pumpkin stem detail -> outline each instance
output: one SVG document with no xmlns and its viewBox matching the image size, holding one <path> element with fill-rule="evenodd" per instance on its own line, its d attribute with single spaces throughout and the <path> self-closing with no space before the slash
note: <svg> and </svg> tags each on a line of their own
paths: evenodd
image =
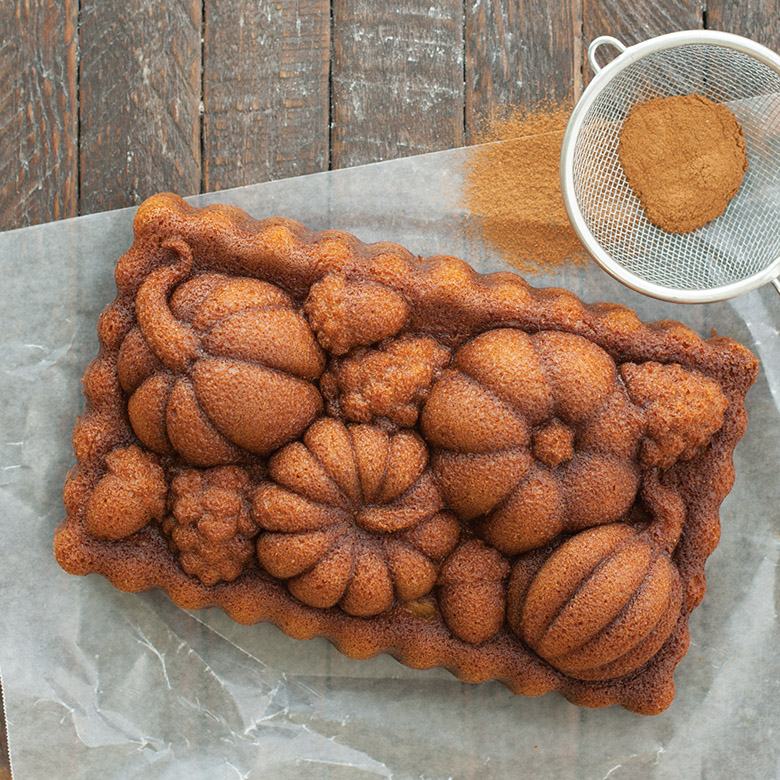
<svg viewBox="0 0 780 780">
<path fill-rule="evenodd" d="M 168 369 L 176 373 L 184 373 L 197 355 L 199 347 L 198 339 L 191 329 L 177 320 L 172 313 L 168 304 L 168 297 L 174 286 L 185 279 L 191 272 L 193 264 L 193 255 L 191 247 L 181 239 L 170 239 L 162 244 L 163 248 L 172 250 L 178 254 L 178 260 L 151 273 L 138 291 L 136 298 L 136 316 L 142 335 L 152 351 Z"/>
</svg>

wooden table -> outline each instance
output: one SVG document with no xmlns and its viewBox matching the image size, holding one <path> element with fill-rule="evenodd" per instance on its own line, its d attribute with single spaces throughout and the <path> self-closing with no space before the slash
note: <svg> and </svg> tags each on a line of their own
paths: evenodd
<svg viewBox="0 0 780 780">
<path fill-rule="evenodd" d="M 700 0 L 336 0 L 7 0 L 0 7 L 0 230 L 135 204 L 156 191 L 172 190 L 185 195 L 452 147 L 472 142 L 479 120 L 506 104 L 531 105 L 542 99 L 572 102 L 579 96 L 589 70 L 583 54 L 590 39 L 607 32 L 629 43 L 676 29 L 711 27 L 751 36 L 775 49 L 780 48 L 780 0 L 708 0 L 704 11 Z"/>
<path fill-rule="evenodd" d="M 156 191 L 171 190 L 186 195 L 470 144 L 480 121 L 505 105 L 533 105 L 541 100 L 574 103 L 590 71 L 584 56 L 589 40 L 608 33 L 629 44 L 672 30 L 707 27 L 746 35 L 780 50 L 780 0 L 395 0 L 77 0 L 3 0 L 0 13 L 0 230 L 136 204 Z M 0 780 L 8 773 L 7 758 L 0 760 Z"/>
</svg>

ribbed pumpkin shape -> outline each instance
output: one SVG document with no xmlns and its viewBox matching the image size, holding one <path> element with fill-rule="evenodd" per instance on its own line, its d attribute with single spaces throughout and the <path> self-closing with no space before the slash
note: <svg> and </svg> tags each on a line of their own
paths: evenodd
<svg viewBox="0 0 780 780">
<path fill-rule="evenodd" d="M 124 390 L 130 395 L 127 412 L 136 435 L 149 449 L 165 455 L 175 451 L 195 465 L 204 466 L 232 463 L 244 459 L 243 449 L 264 456 L 299 436 L 322 411 L 322 398 L 313 383 L 324 370 L 324 357 L 307 323 L 287 294 L 273 285 L 258 280 L 210 273 L 199 275 L 179 285 L 168 301 L 169 292 L 191 272 L 192 258 L 189 248 L 181 242 L 170 242 L 181 257 L 178 263 L 158 269 L 149 275 L 136 296 L 137 327 L 124 340 L 118 356 L 118 376 Z"/>
<path fill-rule="evenodd" d="M 311 607 L 328 608 L 337 604 L 348 614 L 366 616 L 387 611 L 396 597 L 404 601 L 419 599 L 429 593 L 436 581 L 439 563 L 457 543 L 459 528 L 454 516 L 441 511 L 442 501 L 427 467 L 428 453 L 424 442 L 414 433 L 403 431 L 391 435 L 378 426 L 344 424 L 331 418 L 323 418 L 314 423 L 300 442 L 294 442 L 277 452 L 268 462 L 269 481 L 258 487 L 253 500 L 253 515 L 264 531 L 257 540 L 257 556 L 263 568 L 276 578 L 286 580 L 291 594 Z"/>
<path fill-rule="evenodd" d="M 616 523 L 580 532 L 556 549 L 540 568 L 521 559 L 514 570 L 509 591 L 509 623 L 513 630 L 540 656 L 561 672 L 581 680 L 603 680 L 618 677 L 640 667 L 654 655 L 669 637 L 679 617 L 682 601 L 682 589 L 677 569 L 665 553 L 656 549 L 646 536 L 625 524 Z"/>
<path fill-rule="evenodd" d="M 461 347 L 431 391 L 421 416 L 421 431 L 434 450 L 432 468 L 447 503 L 463 520 L 476 520 L 479 535 L 506 555 L 538 548 L 562 533 L 620 520 L 632 505 L 640 482 L 635 455 L 642 435 L 642 420 L 618 380 L 615 363 L 605 350 L 577 335 L 545 331 L 530 336 L 520 330 L 506 328 L 485 332 Z"/>
</svg>

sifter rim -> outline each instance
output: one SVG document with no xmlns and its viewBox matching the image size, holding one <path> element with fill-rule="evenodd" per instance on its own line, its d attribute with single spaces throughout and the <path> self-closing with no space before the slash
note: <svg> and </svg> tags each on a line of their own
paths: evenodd
<svg viewBox="0 0 780 780">
<path fill-rule="evenodd" d="M 689 30 L 675 32 L 655 37 L 626 48 L 607 65 L 598 70 L 574 108 L 565 130 L 560 159 L 560 181 L 563 200 L 572 226 L 586 249 L 596 262 L 613 277 L 635 291 L 663 300 L 680 303 L 700 303 L 720 301 L 751 291 L 780 277 L 780 256 L 756 273 L 743 279 L 716 287 L 693 289 L 670 287 L 648 281 L 628 270 L 605 251 L 588 226 L 576 198 L 574 184 L 574 157 L 576 144 L 585 118 L 590 108 L 614 77 L 628 67 L 652 53 L 685 45 L 698 44 L 721 46 L 749 55 L 768 67 L 780 76 L 780 56 L 768 48 L 754 41 L 734 34 L 709 30 Z"/>
</svg>

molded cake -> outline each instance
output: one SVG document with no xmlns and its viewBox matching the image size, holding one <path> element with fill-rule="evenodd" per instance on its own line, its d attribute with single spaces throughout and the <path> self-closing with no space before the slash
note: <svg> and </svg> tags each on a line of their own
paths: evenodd
<svg viewBox="0 0 780 780">
<path fill-rule="evenodd" d="M 744 396 L 758 373 L 753 354 L 726 337 L 703 340 L 679 322 L 642 323 L 630 309 L 614 304 L 585 305 L 569 291 L 532 288 L 513 273 L 481 275 L 452 257 L 417 258 L 390 242 L 366 245 L 344 232 L 313 233 L 285 218 L 256 221 L 231 206 L 194 209 L 174 195 L 157 195 L 140 206 L 135 221 L 135 242 L 116 266 L 117 297 L 99 317 L 100 352 L 83 377 L 87 406 L 73 433 L 77 464 L 68 476 L 64 493 L 67 516 L 55 532 L 57 561 L 72 574 L 100 573 L 124 591 L 164 588 L 183 609 L 219 606 L 240 623 L 272 621 L 293 638 L 326 637 L 353 659 L 388 652 L 412 668 L 446 667 L 466 683 L 500 679 L 514 692 L 536 696 L 555 689 L 580 706 L 613 705 L 648 714 L 665 710 L 674 696 L 673 670 L 688 649 L 688 617 L 705 594 L 704 562 L 719 541 L 718 507 L 733 483 L 732 451 L 746 428 Z"/>
</svg>

